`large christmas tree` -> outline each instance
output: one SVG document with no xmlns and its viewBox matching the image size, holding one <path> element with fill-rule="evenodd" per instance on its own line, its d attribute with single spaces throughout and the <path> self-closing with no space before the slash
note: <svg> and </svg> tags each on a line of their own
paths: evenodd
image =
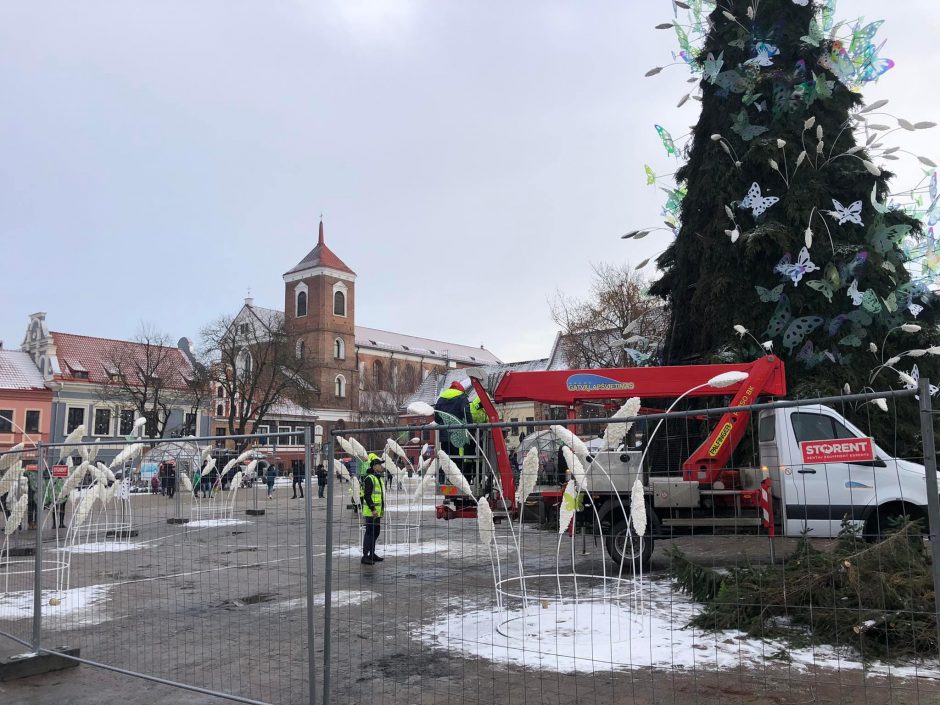
<svg viewBox="0 0 940 705">
<path fill-rule="evenodd" d="M 672 319 L 663 354 L 665 364 L 755 359 L 764 342 L 786 361 L 789 386 L 798 397 L 839 392 L 847 383 L 852 390 L 909 384 L 913 364 L 936 379 L 935 351 L 938 308 L 926 280 L 912 274 L 912 253 L 927 239 L 915 206 L 889 198 L 890 174 L 878 166 L 897 151 L 882 144 L 883 126 L 871 123 L 881 105 L 864 106 L 860 88 L 892 65 L 879 56 L 874 36 L 881 22 L 851 27 L 834 22 L 834 0 L 821 7 L 808 0 L 723 0 L 717 5 L 690 1 L 690 22 L 672 22 L 683 46 L 679 56 L 701 76 L 698 94 L 702 107 L 666 210 L 676 214 L 676 238 L 657 261 L 663 274 L 651 290 L 670 302 Z M 901 375 L 889 370 L 872 381 L 873 367 L 910 349 L 914 354 L 891 364 Z M 663 128 L 657 128 L 668 150 L 678 150 Z M 916 421 L 910 420 L 907 446 L 914 446 Z M 908 130 L 932 125 L 898 120 Z M 696 47 L 690 38 L 698 29 L 704 41 Z"/>
</svg>

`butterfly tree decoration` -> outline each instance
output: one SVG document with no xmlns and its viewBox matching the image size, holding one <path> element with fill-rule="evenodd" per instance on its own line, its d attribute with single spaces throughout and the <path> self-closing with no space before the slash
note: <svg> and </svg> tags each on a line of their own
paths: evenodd
<svg viewBox="0 0 940 705">
<path fill-rule="evenodd" d="M 810 256 L 806 246 L 800 250 L 796 264 L 792 262 L 790 253 L 786 253 L 777 265 L 775 266 L 774 271 L 785 276 L 789 276 L 795 286 L 797 286 L 805 274 L 814 272 L 819 270 L 818 266 L 810 260 Z"/>
<path fill-rule="evenodd" d="M 785 294 L 780 297 L 777 307 L 765 332 L 766 337 L 775 337 L 783 333 L 783 345 L 790 352 L 804 342 L 805 338 L 825 322 L 822 316 L 815 315 L 805 316 L 793 319 L 789 299 Z"/>
<path fill-rule="evenodd" d="M 747 194 L 738 205 L 739 208 L 745 209 L 749 208 L 752 209 L 752 215 L 756 218 L 760 216 L 770 207 L 780 201 L 779 197 L 771 196 L 763 197 L 760 185 L 755 181 L 750 188 Z"/>
<path fill-rule="evenodd" d="M 834 219 L 838 220 L 839 225 L 843 225 L 847 222 L 851 222 L 861 226 L 864 226 L 861 217 L 862 201 L 858 200 L 852 203 L 847 207 L 843 206 L 838 200 L 832 199 L 834 210 L 825 211 Z"/>
<path fill-rule="evenodd" d="M 913 381 L 913 384 L 906 382 L 904 384 L 905 389 L 917 389 L 919 386 L 919 381 L 920 379 L 918 366 L 915 364 L 909 374 Z M 931 384 L 929 385 L 930 391 L 930 396 L 935 396 L 940 389 L 940 387 Z M 915 398 L 919 399 L 919 395 L 915 395 Z"/>
<path fill-rule="evenodd" d="M 678 151 L 670 134 L 666 129 L 659 125 L 655 125 L 655 128 L 669 156 L 679 156 Z"/>
</svg>

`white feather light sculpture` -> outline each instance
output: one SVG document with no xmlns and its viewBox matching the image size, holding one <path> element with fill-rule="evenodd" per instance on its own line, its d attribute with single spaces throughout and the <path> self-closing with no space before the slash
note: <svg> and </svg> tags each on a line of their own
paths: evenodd
<svg viewBox="0 0 940 705">
<path fill-rule="evenodd" d="M 241 482 L 243 478 L 243 471 L 238 471 L 233 477 L 231 483 L 230 488 L 232 492 L 236 491 L 240 486 Z"/>
<path fill-rule="evenodd" d="M 140 438 L 143 430 L 148 420 L 142 416 L 135 419 L 130 435 L 134 436 L 136 438 Z"/>
<path fill-rule="evenodd" d="M 336 441 L 347 455 L 352 456 L 356 455 L 351 445 L 348 440 L 341 436 L 336 436 Z"/>
<path fill-rule="evenodd" d="M 351 499 L 354 505 L 359 506 L 361 503 L 361 487 L 359 479 L 357 475 L 350 475 L 350 487 Z"/>
<path fill-rule="evenodd" d="M 60 454 L 58 460 L 60 462 L 76 448 L 76 443 L 80 443 L 86 432 L 86 426 L 83 424 L 77 427 L 67 436 L 63 442 L 64 444 L 60 449 Z"/>
<path fill-rule="evenodd" d="M 88 470 L 91 466 L 88 461 L 84 461 L 68 475 L 60 491 L 59 498 L 68 497 L 73 489 L 79 485 L 87 474 Z"/>
<path fill-rule="evenodd" d="M 604 433 L 604 449 L 611 450 L 616 450 L 623 441 L 633 424 L 633 421 L 622 423 L 609 423 Z M 634 397 L 627 400 L 613 416 L 613 418 L 625 418 L 636 417 L 639 413 L 641 401 L 639 397 Z"/>
<path fill-rule="evenodd" d="M 212 446 L 205 446 L 200 451 L 201 461 L 204 462 L 210 458 L 213 448 Z"/>
<path fill-rule="evenodd" d="M 341 462 L 334 458 L 332 462 L 334 471 L 337 474 L 343 479 L 348 481 L 350 478 L 350 474 L 346 466 Z"/>
<path fill-rule="evenodd" d="M 8 517 L 4 528 L 4 532 L 7 537 L 11 536 L 19 527 L 27 510 L 27 503 L 28 499 L 26 494 L 22 494 L 18 499 Z"/>
<path fill-rule="evenodd" d="M 486 497 L 480 497 L 477 501 L 477 510 L 478 528 L 481 542 L 485 547 L 495 542 L 495 528 L 492 510 Z"/>
<path fill-rule="evenodd" d="M 521 474 L 516 494 L 516 503 L 521 507 L 527 499 L 534 489 L 537 483 L 539 467 L 539 460 L 537 448 L 533 446 L 528 451 L 523 461 Z"/>
<path fill-rule="evenodd" d="M 386 470 L 393 479 L 398 479 L 402 472 L 402 471 L 395 463 L 386 451 L 383 455 L 383 464 Z"/>
<path fill-rule="evenodd" d="M 587 464 L 587 458 L 589 454 L 589 450 L 580 438 L 575 434 L 563 426 L 557 425 L 552 425 L 550 429 L 555 438 L 571 448 L 583 465 Z"/>
<path fill-rule="evenodd" d="M 566 533 L 574 516 L 579 492 L 576 488 L 574 480 L 569 480 L 565 487 L 559 511 L 559 526 L 558 531 L 559 535 Z"/>
<path fill-rule="evenodd" d="M 94 444 L 89 446 L 82 446 L 83 454 L 83 459 L 91 463 L 95 462 L 101 448 L 99 444 L 100 438 L 94 438 Z"/>
<path fill-rule="evenodd" d="M 389 438 L 386 443 L 386 451 L 390 451 L 405 461 L 410 463 L 407 455 L 403 448 L 393 439 Z"/>
<path fill-rule="evenodd" d="M 215 469 L 216 463 L 216 459 L 211 457 L 206 461 L 205 467 L 201 471 L 203 476 L 207 476 L 211 470 Z"/>
<path fill-rule="evenodd" d="M 368 451 L 354 438 L 350 436 L 349 442 L 355 456 L 363 462 L 368 462 L 369 458 Z"/>
<path fill-rule="evenodd" d="M 244 471 L 244 475 L 250 479 L 255 478 L 257 474 L 257 470 L 258 460 L 252 460 L 246 467 Z"/>
<path fill-rule="evenodd" d="M 434 416 L 434 408 L 425 402 L 417 401 L 419 402 L 414 402 L 408 405 L 407 410 L 408 414 L 418 416 Z"/>
<path fill-rule="evenodd" d="M 642 537 L 645 533 L 647 526 L 647 520 L 644 496 L 644 487 L 639 477 L 637 477 L 631 490 L 631 506 L 630 519 L 635 531 L 638 536 Z"/>
<path fill-rule="evenodd" d="M 245 461 L 250 459 L 254 453 L 254 449 L 249 449 L 242 452 L 236 459 L 236 464 L 240 464 Z"/>
<path fill-rule="evenodd" d="M 435 483 L 437 475 L 437 459 L 432 460 L 425 473 L 418 484 L 413 495 L 414 500 L 419 500 L 428 488 Z"/>
<path fill-rule="evenodd" d="M 460 470 L 447 454 L 442 450 L 438 450 L 437 455 L 440 466 L 448 480 L 456 487 L 459 493 L 468 496 L 473 497 L 473 491 L 469 483 Z"/>
<path fill-rule="evenodd" d="M 579 459 L 574 454 L 569 447 L 565 446 L 562 449 L 563 456 L 568 466 L 568 468 L 579 490 L 586 489 L 586 473 L 584 467 Z"/>
<path fill-rule="evenodd" d="M 88 489 L 83 495 L 74 514 L 71 522 L 73 530 L 77 529 L 82 526 L 89 515 L 97 497 L 97 492 L 92 489 Z"/>
<path fill-rule="evenodd" d="M 144 451 L 144 444 L 140 443 L 133 443 L 120 452 L 110 464 L 109 468 L 113 469 L 122 465 L 125 463 L 131 463 Z"/>
<path fill-rule="evenodd" d="M 184 490 L 188 493 L 193 493 L 193 485 L 187 473 L 183 472 L 181 475 L 180 480 Z"/>
<path fill-rule="evenodd" d="M 15 487 L 19 478 L 23 472 L 23 466 L 22 462 L 17 462 L 16 464 L 9 468 L 0 480 L 0 496 L 1 496 L 7 493 Z"/>
<path fill-rule="evenodd" d="M 16 451 L 21 450 L 25 445 L 21 442 L 10 448 L 8 452 L 0 456 L 0 472 L 4 471 L 20 460 L 20 456 Z"/>
</svg>

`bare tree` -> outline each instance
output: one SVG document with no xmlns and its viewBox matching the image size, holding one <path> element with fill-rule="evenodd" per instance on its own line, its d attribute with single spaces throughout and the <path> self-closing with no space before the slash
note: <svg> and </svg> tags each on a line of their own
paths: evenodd
<svg viewBox="0 0 940 705">
<path fill-rule="evenodd" d="M 285 329 L 283 314 L 265 311 L 263 317 L 249 307 L 236 319 L 226 315 L 206 326 L 202 331 L 204 362 L 213 382 L 221 387 L 229 401 L 227 422 L 229 435 L 244 435 L 263 422 L 275 404 L 289 401 L 303 407 L 312 407 L 320 392 L 313 383 L 316 362 L 308 352 L 292 343 Z M 242 447 L 248 445 L 244 442 L 236 444 Z"/>
<path fill-rule="evenodd" d="M 648 296 L 648 282 L 628 265 L 599 264 L 594 266 L 594 276 L 589 297 L 583 300 L 571 299 L 559 291 L 550 305 L 553 319 L 562 330 L 562 345 L 570 366 L 577 368 L 594 368 L 654 365 L 666 333 L 668 315 L 661 300 Z"/>
<path fill-rule="evenodd" d="M 398 424 L 405 401 L 415 392 L 421 381 L 421 375 L 418 367 L 407 361 L 399 361 L 392 358 L 378 361 L 380 366 L 377 373 L 375 367 L 365 370 L 362 380 L 362 390 L 360 394 L 360 409 L 358 413 L 358 420 L 361 425 L 393 426 Z M 370 446 L 377 447 L 384 444 L 385 438 L 368 438 Z"/>
<path fill-rule="evenodd" d="M 167 335 L 143 323 L 133 341 L 115 341 L 110 345 L 104 361 L 109 382 L 99 387 L 98 395 L 101 400 L 111 405 L 117 414 L 131 406 L 136 414 L 147 419 L 146 434 L 153 438 L 162 438 L 167 433 L 172 409 L 184 409 L 193 405 L 190 379 L 194 371 L 188 359 L 178 348 L 172 345 Z"/>
</svg>

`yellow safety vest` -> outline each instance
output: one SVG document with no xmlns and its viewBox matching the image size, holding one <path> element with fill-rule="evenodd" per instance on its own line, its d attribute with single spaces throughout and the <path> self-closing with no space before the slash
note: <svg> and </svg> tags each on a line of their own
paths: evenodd
<svg viewBox="0 0 940 705">
<path fill-rule="evenodd" d="M 372 502 L 376 509 L 374 514 L 365 500 L 365 496 L 364 481 L 361 487 L 360 492 L 362 500 L 362 515 L 365 517 L 382 517 L 384 513 L 384 486 L 381 478 L 374 474 L 370 473 L 373 483 L 373 490 L 371 496 Z"/>
</svg>

